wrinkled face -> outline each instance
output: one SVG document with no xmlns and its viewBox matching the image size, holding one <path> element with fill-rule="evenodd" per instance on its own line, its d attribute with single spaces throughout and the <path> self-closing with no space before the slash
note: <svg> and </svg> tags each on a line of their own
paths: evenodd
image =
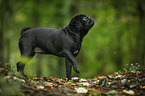
<svg viewBox="0 0 145 96">
<path fill-rule="evenodd" d="M 91 29 L 94 24 L 94 20 L 92 18 L 85 15 L 78 15 L 73 18 L 72 19 L 70 23 L 71 25 L 72 26 L 77 29 L 77 30 L 82 31 L 88 32 L 89 30 L 90 29 Z"/>
</svg>

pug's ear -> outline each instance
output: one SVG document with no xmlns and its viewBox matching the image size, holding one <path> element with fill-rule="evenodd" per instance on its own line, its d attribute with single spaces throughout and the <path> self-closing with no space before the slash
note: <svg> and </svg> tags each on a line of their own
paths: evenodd
<svg viewBox="0 0 145 96">
<path fill-rule="evenodd" d="M 72 26 L 78 26 L 80 22 L 76 21 L 78 20 L 72 19 L 71 22 Z"/>
</svg>

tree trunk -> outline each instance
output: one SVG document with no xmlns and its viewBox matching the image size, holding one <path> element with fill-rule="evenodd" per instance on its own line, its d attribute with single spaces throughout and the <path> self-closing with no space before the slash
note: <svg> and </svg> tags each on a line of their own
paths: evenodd
<svg viewBox="0 0 145 96">
<path fill-rule="evenodd" d="M 0 19 L 0 67 L 4 67 L 3 65 L 4 63 L 9 61 L 10 53 L 9 54 L 10 50 L 10 40 L 9 36 L 5 36 L 10 34 L 11 33 L 7 33 L 7 28 L 9 27 L 10 19 L 11 21 L 12 10 L 11 5 L 9 0 L 2 0 L 0 3 L 0 14 L 1 12 Z M 5 37 L 7 38 L 4 38 Z"/>
<path fill-rule="evenodd" d="M 137 1 L 137 9 L 139 13 L 139 27 L 137 35 L 136 44 L 137 45 L 136 48 L 137 46 L 136 51 L 137 61 L 143 65 L 145 65 L 145 50 L 144 52 L 145 48 L 145 36 L 144 38 L 145 34 L 145 27 L 144 29 L 145 21 L 145 11 L 143 7 L 144 7 L 143 3 L 144 5 L 144 1 Z"/>
</svg>

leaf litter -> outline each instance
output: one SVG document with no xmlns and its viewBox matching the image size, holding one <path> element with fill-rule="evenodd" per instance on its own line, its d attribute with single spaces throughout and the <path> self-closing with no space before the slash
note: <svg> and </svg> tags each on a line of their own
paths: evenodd
<svg viewBox="0 0 145 96">
<path fill-rule="evenodd" d="M 0 76 L 8 82 L 6 83 L 10 83 L 10 80 L 20 82 L 21 93 L 17 93 L 14 95 L 23 95 L 21 96 L 30 95 L 48 96 L 53 95 L 61 95 L 65 96 L 69 95 L 80 96 L 91 96 L 98 95 L 96 96 L 103 95 L 113 95 L 117 96 L 126 95 L 143 95 L 145 96 L 145 67 L 132 66 L 128 69 L 125 69 L 124 72 L 120 73 L 116 73 L 109 75 L 103 76 L 99 76 L 92 79 L 86 79 L 77 77 L 73 77 L 72 80 L 67 81 L 66 79 L 61 79 L 53 77 L 48 77 L 50 78 L 44 77 L 39 77 L 41 78 L 36 77 L 32 77 L 31 79 L 18 74 L 17 73 L 13 74 L 8 74 L 8 70 L 4 69 L 5 68 L 0 68 Z M 0 95 L 4 94 L 3 93 L 3 89 L 4 88 L 0 87 Z"/>
</svg>

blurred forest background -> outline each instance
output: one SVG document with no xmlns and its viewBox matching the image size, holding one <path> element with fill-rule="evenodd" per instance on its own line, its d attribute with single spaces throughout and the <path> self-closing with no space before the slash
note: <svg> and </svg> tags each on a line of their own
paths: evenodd
<svg viewBox="0 0 145 96">
<path fill-rule="evenodd" d="M 98 75 L 102 75 L 109 74 L 121 70 L 125 67 L 129 65 L 138 63 L 145 66 L 145 0 L 0 0 L 0 67 L 4 67 L 6 64 L 11 66 L 10 69 L 11 71 L 16 72 L 16 64 L 20 57 L 20 54 L 18 46 L 18 41 L 20 36 L 20 32 L 23 27 L 28 26 L 32 28 L 35 27 L 46 27 L 58 29 L 68 24 L 72 17 L 78 14 L 85 14 L 95 19 L 95 24 L 93 28 L 89 32 L 84 39 L 80 53 L 77 58 L 79 68 L 80 72 L 79 74 L 73 72 L 72 76 L 89 77 L 94 77 Z M 64 58 L 60 58 L 55 56 L 49 55 L 41 55 L 37 54 L 29 64 L 27 64 L 25 69 L 25 73 L 30 76 L 48 76 L 46 77 L 53 76 L 58 77 L 65 78 L 65 65 Z"/>
</svg>

